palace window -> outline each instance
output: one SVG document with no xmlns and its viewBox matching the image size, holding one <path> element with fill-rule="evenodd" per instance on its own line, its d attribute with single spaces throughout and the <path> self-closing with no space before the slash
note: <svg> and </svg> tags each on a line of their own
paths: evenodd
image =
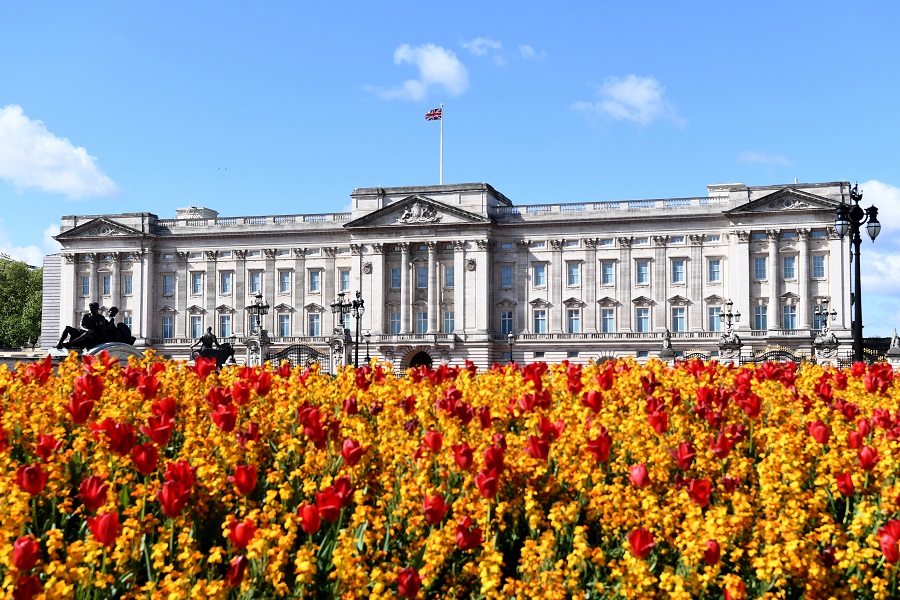
<svg viewBox="0 0 900 600">
<path fill-rule="evenodd" d="M 682 332 L 686 331 L 685 314 L 685 307 L 672 307 L 671 312 L 671 324 L 673 332 Z"/>
<path fill-rule="evenodd" d="M 614 285 L 615 281 L 614 274 L 614 262 L 602 262 L 601 265 L 601 285 Z"/>
<path fill-rule="evenodd" d="M 203 335 L 202 317 L 197 315 L 193 315 L 190 317 L 191 337 L 196 339 Z"/>
<path fill-rule="evenodd" d="M 102 295 L 107 296 L 111 294 L 111 275 L 104 275 L 102 278 Z"/>
<path fill-rule="evenodd" d="M 601 311 L 601 333 L 615 333 L 615 320 L 614 309 L 610 308 L 603 308 Z"/>
<path fill-rule="evenodd" d="M 576 262 L 568 262 L 567 265 L 567 286 L 574 287 L 580 285 L 580 263 Z"/>
<path fill-rule="evenodd" d="M 321 315 L 317 313 L 308 313 L 308 335 L 311 337 L 317 337 L 321 335 Z"/>
<path fill-rule="evenodd" d="M 722 321 L 721 317 L 722 311 L 721 307 L 708 307 L 708 331 L 715 332 L 719 332 L 722 330 L 721 325 Z"/>
<path fill-rule="evenodd" d="M 569 308 L 567 311 L 567 329 L 568 333 L 581 333 L 581 310 L 576 308 Z"/>
<path fill-rule="evenodd" d="M 124 295 L 128 296 L 133 294 L 133 274 L 124 274 Z"/>
<path fill-rule="evenodd" d="M 547 334 L 547 317 L 545 309 L 535 309 L 533 313 L 534 327 L 534 334 Z"/>
<path fill-rule="evenodd" d="M 767 306 L 754 306 L 754 313 L 753 330 L 764 331 L 768 329 L 767 324 Z"/>
<path fill-rule="evenodd" d="M 231 293 L 232 276 L 232 272 L 220 272 L 220 294 L 227 295 Z"/>
<path fill-rule="evenodd" d="M 444 288 L 454 288 L 455 284 L 455 272 L 454 267 L 450 266 L 444 266 Z"/>
<path fill-rule="evenodd" d="M 796 305 L 782 305 L 782 314 L 783 318 L 782 327 L 785 330 L 793 330 L 797 328 L 797 309 Z"/>
<path fill-rule="evenodd" d="M 821 279 L 825 278 L 825 255 L 813 255 L 812 258 L 812 274 L 813 278 Z"/>
<path fill-rule="evenodd" d="M 279 292 L 285 294 L 290 293 L 291 289 L 291 272 L 288 270 L 280 270 L 278 274 L 279 278 Z"/>
<path fill-rule="evenodd" d="M 684 259 L 672 260 L 672 283 L 685 283 L 685 263 Z"/>
<path fill-rule="evenodd" d="M 509 310 L 505 310 L 500 312 L 500 333 L 505 335 L 513 332 L 513 311 Z"/>
<path fill-rule="evenodd" d="M 796 263 L 796 256 L 787 256 L 783 258 L 783 265 L 782 274 L 784 279 L 796 279 L 796 271 L 795 267 Z"/>
<path fill-rule="evenodd" d="M 767 263 L 765 257 L 754 257 L 754 279 L 759 280 L 765 280 L 767 277 Z"/>
<path fill-rule="evenodd" d="M 650 308 L 636 308 L 636 330 L 640 333 L 649 333 L 650 329 Z"/>
<path fill-rule="evenodd" d="M 454 330 L 454 311 L 444 311 L 443 316 L 443 333 L 452 333 Z"/>
<path fill-rule="evenodd" d="M 163 339 L 169 339 L 174 338 L 174 318 L 171 316 L 164 316 L 163 319 Z"/>
<path fill-rule="evenodd" d="M 416 314 L 416 334 L 423 334 L 427 332 L 428 324 L 428 318 L 427 311 L 418 311 Z"/>
<path fill-rule="evenodd" d="M 191 273 L 191 285 L 192 295 L 201 295 L 203 290 L 203 278 L 201 273 Z"/>
<path fill-rule="evenodd" d="M 163 277 L 163 295 L 169 296 L 174 295 L 174 291 L 175 279 L 173 274 L 165 274 Z"/>
<path fill-rule="evenodd" d="M 547 266 L 542 264 L 538 264 L 533 266 L 533 287 L 541 287 L 546 286 Z"/>
<path fill-rule="evenodd" d="M 310 270 L 308 274 L 309 276 L 309 291 L 312 293 L 316 293 L 321 291 L 321 279 L 322 271 L 317 269 L 313 270 Z"/>
<path fill-rule="evenodd" d="M 427 289 L 428 271 L 427 267 L 423 266 L 417 266 L 416 269 L 416 287 L 419 289 Z"/>
<path fill-rule="evenodd" d="M 339 281 L 340 291 L 349 291 L 351 286 L 350 281 L 350 270 L 339 270 Z"/>
<path fill-rule="evenodd" d="M 291 335 L 290 318 L 290 314 L 278 314 L 278 333 L 279 337 L 288 337 Z"/>
<path fill-rule="evenodd" d="M 262 288 L 262 271 L 250 271 L 250 283 L 249 290 L 251 294 L 255 294 L 261 292 Z"/>
<path fill-rule="evenodd" d="M 649 260 L 638 260 L 636 263 L 636 284 L 649 284 L 650 280 L 650 274 L 649 267 L 650 263 Z"/>
<path fill-rule="evenodd" d="M 226 338 L 232 336 L 231 329 L 231 315 L 223 314 L 219 316 L 219 333 L 220 337 Z"/>
<path fill-rule="evenodd" d="M 391 312 L 389 315 L 389 333 L 393 335 L 399 334 L 401 330 L 401 313 L 397 312 Z"/>
<path fill-rule="evenodd" d="M 390 268 L 390 289 L 399 289 L 401 286 L 401 270 L 398 268 Z"/>
<path fill-rule="evenodd" d="M 508 264 L 500 266 L 501 283 L 501 287 L 506 288 L 511 288 L 513 284 L 513 266 Z"/>
<path fill-rule="evenodd" d="M 708 282 L 713 283 L 721 282 L 721 259 L 709 259 L 708 264 Z"/>
</svg>

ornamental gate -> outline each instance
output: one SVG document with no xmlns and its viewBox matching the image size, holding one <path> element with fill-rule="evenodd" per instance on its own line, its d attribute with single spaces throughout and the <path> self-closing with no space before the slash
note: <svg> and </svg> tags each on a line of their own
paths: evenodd
<svg viewBox="0 0 900 600">
<path fill-rule="evenodd" d="M 788 348 L 780 346 L 768 347 L 760 351 L 749 357 L 742 357 L 741 364 L 769 362 L 790 362 L 799 363 L 808 361 L 810 357 L 796 353 Z"/>
<path fill-rule="evenodd" d="M 296 344 L 285 348 L 277 353 L 269 353 L 266 358 L 274 366 L 280 365 L 282 361 L 287 361 L 293 366 L 309 367 L 314 363 L 319 363 L 323 373 L 331 373 L 331 362 L 330 355 L 319 351 L 309 345 Z"/>
</svg>

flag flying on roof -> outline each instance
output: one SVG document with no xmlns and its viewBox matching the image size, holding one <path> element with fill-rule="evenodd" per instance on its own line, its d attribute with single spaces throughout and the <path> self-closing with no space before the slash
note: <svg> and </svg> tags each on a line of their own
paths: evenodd
<svg viewBox="0 0 900 600">
<path fill-rule="evenodd" d="M 437 120 L 442 120 L 442 108 L 443 107 L 431 110 L 426 113 L 426 121 Z"/>
</svg>

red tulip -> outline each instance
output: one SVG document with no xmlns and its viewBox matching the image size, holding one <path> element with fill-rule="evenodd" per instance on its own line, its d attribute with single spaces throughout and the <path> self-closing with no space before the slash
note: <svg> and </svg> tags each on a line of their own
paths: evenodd
<svg viewBox="0 0 900 600">
<path fill-rule="evenodd" d="M 827 424 L 820 420 L 810 422 L 807 426 L 808 432 L 819 444 L 824 445 L 828 443 L 831 432 Z"/>
<path fill-rule="evenodd" d="M 827 546 L 821 553 L 823 563 L 827 568 L 831 569 L 838 564 L 835 553 L 835 548 L 832 546 Z"/>
<path fill-rule="evenodd" d="M 252 519 L 248 518 L 242 521 L 231 521 L 228 525 L 229 532 L 228 537 L 236 548 L 243 549 L 248 545 L 255 535 L 257 528 Z"/>
<path fill-rule="evenodd" d="M 13 600 L 32 600 L 33 597 L 39 594 L 43 591 L 42 585 L 39 579 L 36 575 L 27 575 L 19 578 L 13 591 L 12 596 Z"/>
<path fill-rule="evenodd" d="M 487 499 L 492 499 L 497 495 L 499 483 L 499 473 L 493 469 L 481 471 L 476 475 L 475 481 L 481 495 L 483 497 Z"/>
<path fill-rule="evenodd" d="M 688 493 L 692 501 L 700 507 L 706 507 L 709 503 L 712 487 L 711 482 L 707 479 L 691 479 L 688 484 Z"/>
<path fill-rule="evenodd" d="M 133 448 L 132 457 L 136 470 L 143 475 L 149 475 L 157 470 L 159 458 L 159 453 L 156 447 L 151 443 L 137 445 Z"/>
<path fill-rule="evenodd" d="M 104 387 L 104 381 L 102 375 L 87 374 L 75 379 L 74 386 L 75 392 L 93 401 L 97 401 L 101 398 Z"/>
<path fill-rule="evenodd" d="M 16 474 L 16 482 L 22 490 L 33 496 L 39 495 L 44 488 L 48 479 L 49 474 L 43 472 L 40 463 L 33 465 L 23 465 L 18 468 Z"/>
<path fill-rule="evenodd" d="M 27 571 L 32 569 L 41 555 L 40 543 L 30 536 L 20 536 L 13 544 L 13 565 L 20 571 Z"/>
<path fill-rule="evenodd" d="M 848 447 L 852 449 L 858 449 L 862 447 L 864 441 L 864 437 L 861 432 L 855 430 L 848 433 Z"/>
<path fill-rule="evenodd" d="M 857 429 L 861 434 L 864 438 L 869 436 L 871 432 L 872 428 L 872 424 L 870 420 L 866 418 L 860 418 L 857 423 Z"/>
<path fill-rule="evenodd" d="M 331 487 L 334 489 L 340 501 L 341 507 L 346 507 L 350 505 L 353 499 L 353 495 L 354 489 L 349 477 L 344 476 L 334 479 Z"/>
<path fill-rule="evenodd" d="M 249 401 L 251 388 L 250 385 L 243 381 L 236 381 L 231 388 L 231 395 L 235 403 L 240 406 L 246 405 Z"/>
<path fill-rule="evenodd" d="M 424 443 L 433 453 L 438 453 L 442 447 L 443 437 L 441 433 L 433 430 L 428 430 L 424 436 Z"/>
<path fill-rule="evenodd" d="M 127 423 L 113 422 L 107 424 L 105 431 L 109 442 L 110 449 L 117 454 L 124 456 L 130 453 L 136 441 L 135 436 L 135 432 L 133 426 Z"/>
<path fill-rule="evenodd" d="M 463 550 L 469 550 L 478 546 L 484 542 L 481 529 L 477 527 L 472 527 L 472 519 L 467 516 L 459 521 L 456 531 L 456 543 L 459 548 Z"/>
<path fill-rule="evenodd" d="M 330 523 L 336 521 L 339 517 L 342 505 L 341 497 L 336 492 L 333 486 L 330 486 L 321 492 L 316 492 L 316 503 L 320 516 L 326 521 Z"/>
<path fill-rule="evenodd" d="M 186 490 L 192 489 L 195 481 L 195 469 L 185 460 L 181 460 L 176 463 L 168 463 L 164 476 L 166 481 L 178 482 L 182 484 Z"/>
<path fill-rule="evenodd" d="M 634 530 L 627 535 L 627 539 L 631 547 L 631 550 L 635 557 L 642 560 L 647 557 L 652 549 L 656 545 L 653 539 L 653 534 L 645 528 L 639 527 Z"/>
<path fill-rule="evenodd" d="M 350 416 L 356 415 L 359 412 L 357 399 L 355 397 L 351 397 L 344 400 L 342 404 L 342 408 L 343 412 Z"/>
<path fill-rule="evenodd" d="M 684 471 L 690 468 L 696 455 L 690 441 L 683 441 L 679 443 L 677 450 L 669 450 L 676 462 L 677 469 Z"/>
<path fill-rule="evenodd" d="M 900 549 L 898 549 L 898 540 L 900 540 L 900 520 L 890 520 L 886 525 L 878 530 L 879 542 L 880 547 L 887 563 L 895 564 L 900 560 Z"/>
<path fill-rule="evenodd" d="M 734 442 L 727 436 L 724 430 L 720 430 L 717 437 L 710 437 L 710 449 L 717 458 L 721 459 L 725 459 L 730 452 Z"/>
<path fill-rule="evenodd" d="M 143 398 L 147 400 L 154 398 L 157 396 L 160 384 L 153 373 L 148 375 L 143 375 L 140 377 L 140 381 L 137 387 Z"/>
<path fill-rule="evenodd" d="M 611 445 L 611 438 L 607 430 L 602 426 L 600 426 L 600 432 L 597 438 L 588 440 L 587 447 L 588 451 L 592 454 L 596 461 L 600 463 L 605 463 L 609 460 Z"/>
<path fill-rule="evenodd" d="M 114 544 L 120 529 L 119 516 L 117 512 L 108 512 L 104 513 L 100 513 L 95 517 L 88 517 L 87 521 L 89 529 L 97 541 L 108 547 Z"/>
<path fill-rule="evenodd" d="M 163 514 L 167 517 L 172 518 L 177 517 L 184 509 L 192 491 L 179 481 L 167 481 L 157 493 L 157 499 L 161 505 Z"/>
<path fill-rule="evenodd" d="M 264 397 L 270 392 L 272 381 L 272 374 L 268 371 L 261 371 L 252 381 L 252 387 L 259 397 Z"/>
<path fill-rule="evenodd" d="M 443 496 L 439 495 L 430 496 L 425 494 L 423 502 L 423 510 L 426 521 L 431 525 L 437 525 L 443 520 L 448 508 L 446 504 Z"/>
<path fill-rule="evenodd" d="M 259 424 L 255 422 L 250 422 L 247 426 L 246 431 L 240 431 L 236 434 L 236 438 L 241 448 L 246 448 L 248 442 L 252 441 L 256 443 L 259 439 Z"/>
<path fill-rule="evenodd" d="M 205 381 L 210 374 L 216 370 L 217 366 L 217 362 L 215 358 L 197 357 L 193 369 L 195 373 L 201 381 Z"/>
<path fill-rule="evenodd" d="M 503 446 L 495 443 L 484 450 L 483 454 L 485 463 L 485 470 L 497 471 L 496 472 L 498 476 L 505 468 L 505 451 Z M 505 440 L 503 440 L 503 444 L 505 444 Z"/>
<path fill-rule="evenodd" d="M 242 496 L 246 496 L 253 492 L 257 483 L 257 470 L 255 466 L 251 465 L 239 465 L 235 467 L 233 475 L 228 477 L 228 481 L 233 483 L 238 491 Z"/>
<path fill-rule="evenodd" d="M 78 498 L 82 500 L 85 510 L 94 514 L 106 501 L 108 487 L 99 476 L 92 475 L 86 479 L 80 484 Z"/>
<path fill-rule="evenodd" d="M 237 414 L 237 406 L 232 404 L 228 405 L 220 404 L 215 411 L 210 413 L 211 418 L 212 420 L 218 428 L 225 432 L 230 432 L 234 430 L 236 424 Z"/>
<path fill-rule="evenodd" d="M 719 543 L 715 540 L 709 540 L 705 542 L 706 550 L 704 551 L 703 560 L 708 565 L 714 565 L 718 563 L 721 555 L 721 551 Z"/>
<path fill-rule="evenodd" d="M 487 429 L 491 427 L 493 419 L 490 410 L 488 406 L 483 406 L 478 409 L 477 414 L 479 421 L 480 427 L 483 429 Z"/>
<path fill-rule="evenodd" d="M 69 404 L 63 406 L 71 416 L 74 423 L 78 425 L 82 425 L 87 422 L 94 407 L 94 401 L 80 394 L 74 393 L 70 395 Z"/>
<path fill-rule="evenodd" d="M 858 450 L 858 466 L 866 471 L 872 471 L 876 465 L 880 460 L 876 449 L 868 446 L 864 446 Z"/>
<path fill-rule="evenodd" d="M 543 437 L 528 436 L 527 441 L 526 453 L 535 458 L 542 461 L 547 461 L 549 453 L 550 441 Z"/>
<path fill-rule="evenodd" d="M 177 405 L 174 399 L 170 397 L 164 397 L 164 398 L 153 403 L 151 407 L 152 412 L 158 417 L 162 417 L 165 416 L 174 419 L 177 409 Z"/>
<path fill-rule="evenodd" d="M 453 444 L 451 447 L 454 455 L 454 459 L 456 463 L 462 470 L 467 471 L 472 467 L 474 460 L 474 454 L 472 449 L 465 441 L 461 444 Z"/>
<path fill-rule="evenodd" d="M 43 460 L 47 461 L 54 452 L 62 447 L 64 443 L 63 441 L 57 441 L 53 435 L 45 434 L 41 434 L 38 439 L 38 441 L 35 445 L 35 451 Z"/>
<path fill-rule="evenodd" d="M 364 452 L 364 449 L 357 440 L 348 437 L 344 440 L 341 452 L 343 458 L 346 465 L 352 467 L 358 464 Z"/>
<path fill-rule="evenodd" d="M 729 493 L 733 492 L 739 486 L 740 482 L 740 478 L 735 478 L 728 476 L 722 476 L 721 482 L 726 492 Z"/>
<path fill-rule="evenodd" d="M 657 434 L 662 434 L 668 431 L 668 413 L 664 410 L 658 410 L 648 414 L 648 422 Z"/>
<path fill-rule="evenodd" d="M 630 466 L 630 470 L 629 479 L 633 486 L 639 489 L 645 488 L 651 484 L 648 474 L 648 471 L 645 465 L 641 463 Z"/>
<path fill-rule="evenodd" d="M 206 398 L 208 401 L 212 410 L 216 411 L 220 405 L 229 405 L 233 403 L 233 398 L 230 391 L 218 386 L 211 386 L 206 393 Z"/>
<path fill-rule="evenodd" d="M 230 561 L 226 574 L 225 579 L 228 586 L 233 588 L 239 586 L 243 580 L 245 571 L 249 563 L 248 559 L 242 555 L 238 555 Z"/>
<path fill-rule="evenodd" d="M 413 598 L 417 597 L 421 588 L 421 580 L 416 570 L 412 568 L 408 567 L 401 570 L 397 577 L 398 585 L 398 593 L 400 597 L 407 598 Z"/>
<path fill-rule="evenodd" d="M 321 520 L 318 508 L 314 505 L 310 504 L 302 505 L 298 510 L 298 513 L 301 518 L 301 527 L 305 533 L 311 535 L 315 533 L 319 530 L 321 524 Z"/>
<path fill-rule="evenodd" d="M 840 493 L 845 496 L 851 496 L 855 490 L 851 474 L 849 473 L 841 473 L 836 476 L 837 486 Z"/>
<path fill-rule="evenodd" d="M 591 390 L 582 394 L 582 404 L 592 410 L 596 414 L 601 410 L 602 406 L 603 397 L 601 392 L 596 390 Z"/>
<path fill-rule="evenodd" d="M 163 448 L 167 443 L 174 427 L 174 418 L 168 415 L 162 415 L 160 416 L 152 416 L 148 418 L 148 424 L 140 426 L 139 430 L 152 441 Z"/>
</svg>

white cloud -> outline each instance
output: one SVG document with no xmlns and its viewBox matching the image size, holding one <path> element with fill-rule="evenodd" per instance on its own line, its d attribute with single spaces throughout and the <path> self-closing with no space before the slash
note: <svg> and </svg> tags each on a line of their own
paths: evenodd
<svg viewBox="0 0 900 600">
<path fill-rule="evenodd" d="M 488 38 L 479 37 L 467 42 L 462 42 L 462 46 L 475 56 L 482 56 L 486 55 L 491 51 L 498 51 L 502 49 L 502 45 L 499 41 Z"/>
<path fill-rule="evenodd" d="M 685 120 L 679 116 L 673 105 L 665 97 L 665 88 L 653 77 L 645 77 L 632 74 L 625 77 L 609 77 L 597 91 L 598 100 L 594 102 L 580 101 L 571 105 L 574 109 L 622 120 L 631 121 L 645 127 L 659 119 L 669 120 L 679 125 L 685 124 Z"/>
<path fill-rule="evenodd" d="M 528 60 L 541 60 L 546 58 L 547 54 L 544 50 L 539 52 L 529 45 L 525 44 L 518 45 L 519 55 L 521 59 Z"/>
<path fill-rule="evenodd" d="M 0 177 L 19 189 L 37 189 L 47 192 L 62 194 L 70 198 L 101 197 L 113 196 L 118 192 L 116 184 L 97 165 L 96 158 L 88 154 L 85 148 L 73 145 L 67 138 L 60 138 L 49 132 L 42 121 L 29 119 L 19 105 L 8 105 L 0 110 Z"/>
<path fill-rule="evenodd" d="M 745 151 L 738 154 L 738 161 L 747 164 L 756 164 L 785 167 L 790 166 L 794 163 L 786 156 L 755 151 Z"/>
<path fill-rule="evenodd" d="M 371 91 L 385 99 L 397 99 L 418 101 L 425 99 L 431 89 L 435 87 L 441 88 L 455 97 L 465 92 L 469 86 L 468 72 L 453 52 L 432 44 L 413 47 L 407 44 L 403 44 L 394 51 L 394 64 L 411 64 L 417 67 L 419 74 L 418 79 L 410 79 L 395 87 L 386 89 L 375 86 L 365 86 Z"/>
<path fill-rule="evenodd" d="M 0 253 L 5 254 L 15 260 L 23 261 L 30 265 L 38 267 L 42 267 L 44 256 L 59 251 L 60 247 L 59 243 L 52 239 L 52 235 L 58 235 L 60 229 L 58 224 L 50 224 L 43 232 L 42 248 L 36 245 L 16 246 L 12 244 L 6 231 L 2 226 L 2 222 L 0 222 Z"/>
</svg>

